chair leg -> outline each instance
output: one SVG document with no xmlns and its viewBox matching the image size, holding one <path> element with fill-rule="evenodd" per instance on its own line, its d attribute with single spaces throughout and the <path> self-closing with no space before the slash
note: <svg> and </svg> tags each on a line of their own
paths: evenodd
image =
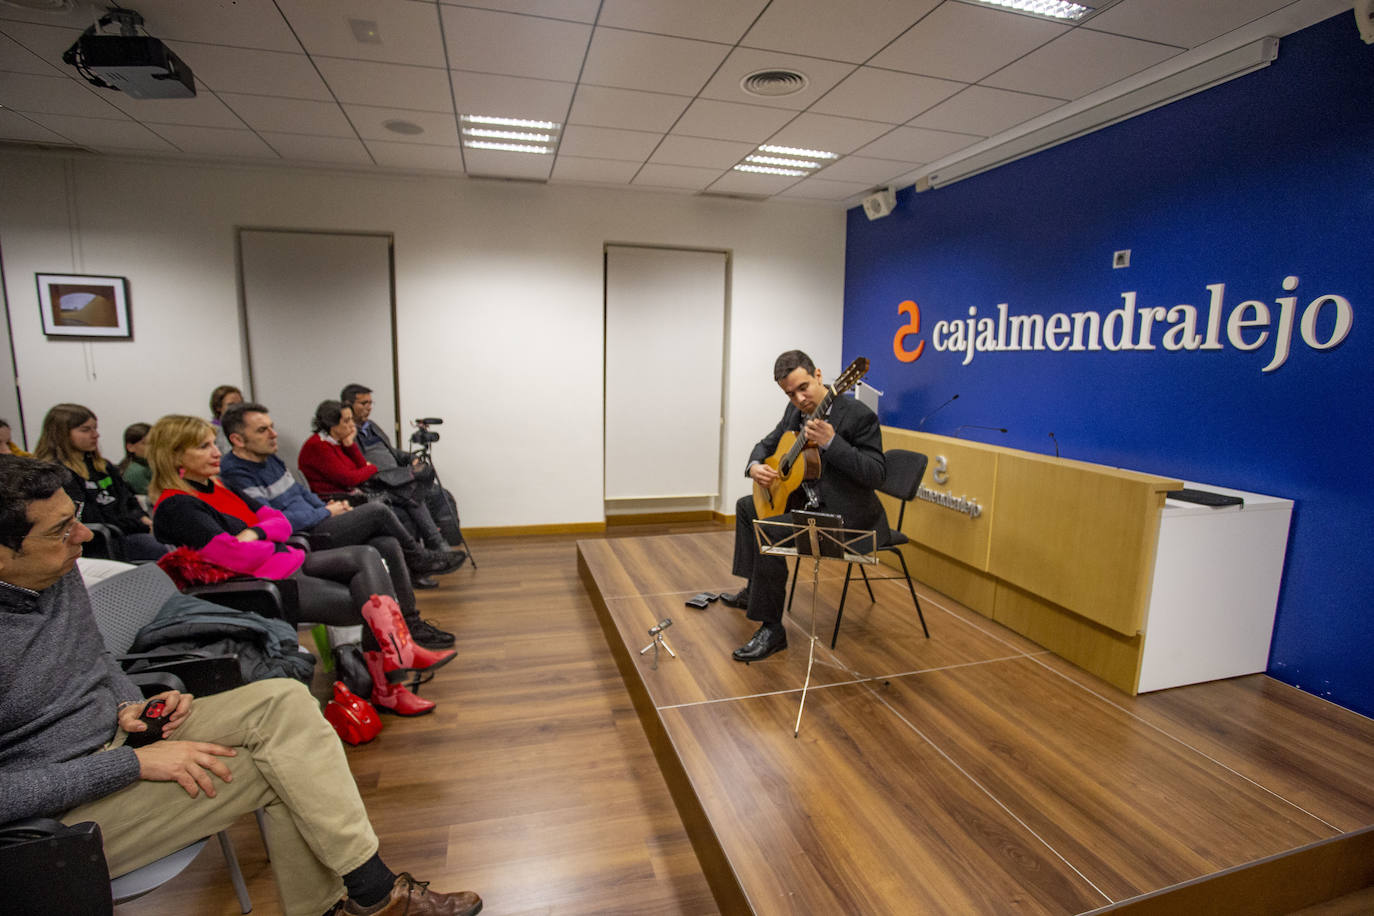
<svg viewBox="0 0 1374 916">
<path fill-rule="evenodd" d="M 231 839 L 226 829 L 217 834 L 220 845 L 225 858 L 231 881 L 239 902 L 241 913 L 246 914 L 252 911 L 252 905 L 243 875 L 241 871 Z"/>
<path fill-rule="evenodd" d="M 853 564 L 846 564 L 846 575 L 838 608 L 837 615 L 830 645 L 831 650 L 835 648 L 842 619 L 847 592 L 852 574 Z"/>
<path fill-rule="evenodd" d="M 254 811 L 255 816 L 263 843 L 267 861 L 271 862 L 271 851 L 267 841 L 267 832 L 264 809 L 260 807 Z"/>
<path fill-rule="evenodd" d="M 790 613 L 791 608 L 799 574 L 800 556 L 794 559 L 794 566 L 792 572 L 792 583 L 789 590 L 785 613 Z"/>
<path fill-rule="evenodd" d="M 916 593 L 914 587 L 904 556 L 900 550 L 895 550 L 902 567 L 919 619 L 921 623 L 925 637 L 929 638 L 929 631 Z"/>
<path fill-rule="evenodd" d="M 859 568 L 867 591 L 871 602 L 875 602 L 876 599 L 872 591 L 870 582 L 866 574 L 866 570 L 864 566 L 860 564 Z"/>
</svg>

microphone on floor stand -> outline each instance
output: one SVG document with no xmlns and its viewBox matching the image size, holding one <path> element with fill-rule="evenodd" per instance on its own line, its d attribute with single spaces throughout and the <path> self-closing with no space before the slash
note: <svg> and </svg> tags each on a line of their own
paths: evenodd
<svg viewBox="0 0 1374 916">
<path fill-rule="evenodd" d="M 954 401 L 958 399 L 960 395 L 956 393 L 943 403 L 923 417 L 917 425 L 918 431 L 929 418 Z"/>
</svg>

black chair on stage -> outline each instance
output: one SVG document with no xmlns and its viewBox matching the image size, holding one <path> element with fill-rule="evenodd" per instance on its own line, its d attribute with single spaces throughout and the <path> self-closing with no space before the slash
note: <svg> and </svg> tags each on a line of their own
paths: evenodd
<svg viewBox="0 0 1374 916">
<path fill-rule="evenodd" d="M 900 501 L 897 523 L 892 526 L 885 541 L 877 545 L 876 550 L 890 552 L 897 557 L 903 572 L 903 576 L 868 576 L 864 564 L 858 565 L 871 602 L 876 600 L 870 585 L 870 581 L 888 579 L 905 579 L 925 636 L 929 639 L 929 632 L 901 546 L 911 541 L 901 530 L 906 506 L 915 497 L 929 460 L 925 454 L 902 449 L 890 449 L 885 452 L 886 478 L 879 491 Z M 835 649 L 854 564 L 850 563 L 847 568 L 830 647 Z M 793 580 L 788 600 L 789 610 L 796 587 L 800 557 L 793 568 Z"/>
</svg>

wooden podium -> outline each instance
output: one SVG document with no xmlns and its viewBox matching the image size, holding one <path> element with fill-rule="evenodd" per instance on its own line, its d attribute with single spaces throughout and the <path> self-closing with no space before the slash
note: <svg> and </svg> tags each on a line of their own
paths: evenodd
<svg viewBox="0 0 1374 916">
<path fill-rule="evenodd" d="M 1265 671 L 1293 502 L 1201 484 L 1185 485 L 1242 496 L 1244 507 L 1208 508 L 1166 500 L 1166 492 L 1186 487 L 1182 480 L 884 426 L 884 446 L 927 453 L 930 463 L 920 494 L 909 504 L 903 529 L 913 540 L 907 557 L 915 577 L 1128 692 L 1134 693 Z"/>
</svg>

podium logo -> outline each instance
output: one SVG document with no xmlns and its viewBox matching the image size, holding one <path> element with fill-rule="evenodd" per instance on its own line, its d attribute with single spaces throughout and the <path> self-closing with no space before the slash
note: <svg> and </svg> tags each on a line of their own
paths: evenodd
<svg viewBox="0 0 1374 916">
<path fill-rule="evenodd" d="M 1347 338 L 1353 326 L 1353 307 L 1346 297 L 1331 292 L 1317 296 L 1300 309 L 1298 295 L 1275 297 L 1273 304 L 1251 298 L 1227 307 L 1225 283 L 1208 284 L 1209 300 L 1204 310 L 1187 303 L 1169 307 L 1140 305 L 1136 291 L 1121 293 L 1122 305 L 1103 314 L 1090 310 L 1066 313 L 1012 315 L 1007 302 L 996 305 L 996 316 L 979 316 L 977 306 L 968 308 L 968 318 L 936 321 L 931 327 L 930 342 L 935 351 L 963 354 L 962 365 L 969 365 L 978 353 L 1037 351 L 1063 352 L 1112 351 L 1220 351 L 1229 348 L 1244 352 L 1265 351 L 1269 359 L 1260 372 L 1271 373 L 1286 363 L 1296 340 L 1314 351 L 1332 350 Z M 912 362 L 923 354 L 926 341 L 918 338 L 921 324 L 920 307 L 911 299 L 900 304 L 897 312 L 910 318 L 893 336 L 893 353 L 901 362 Z M 1287 276 L 1281 285 L 1285 292 L 1295 292 L 1299 284 L 1298 276 Z"/>
</svg>

